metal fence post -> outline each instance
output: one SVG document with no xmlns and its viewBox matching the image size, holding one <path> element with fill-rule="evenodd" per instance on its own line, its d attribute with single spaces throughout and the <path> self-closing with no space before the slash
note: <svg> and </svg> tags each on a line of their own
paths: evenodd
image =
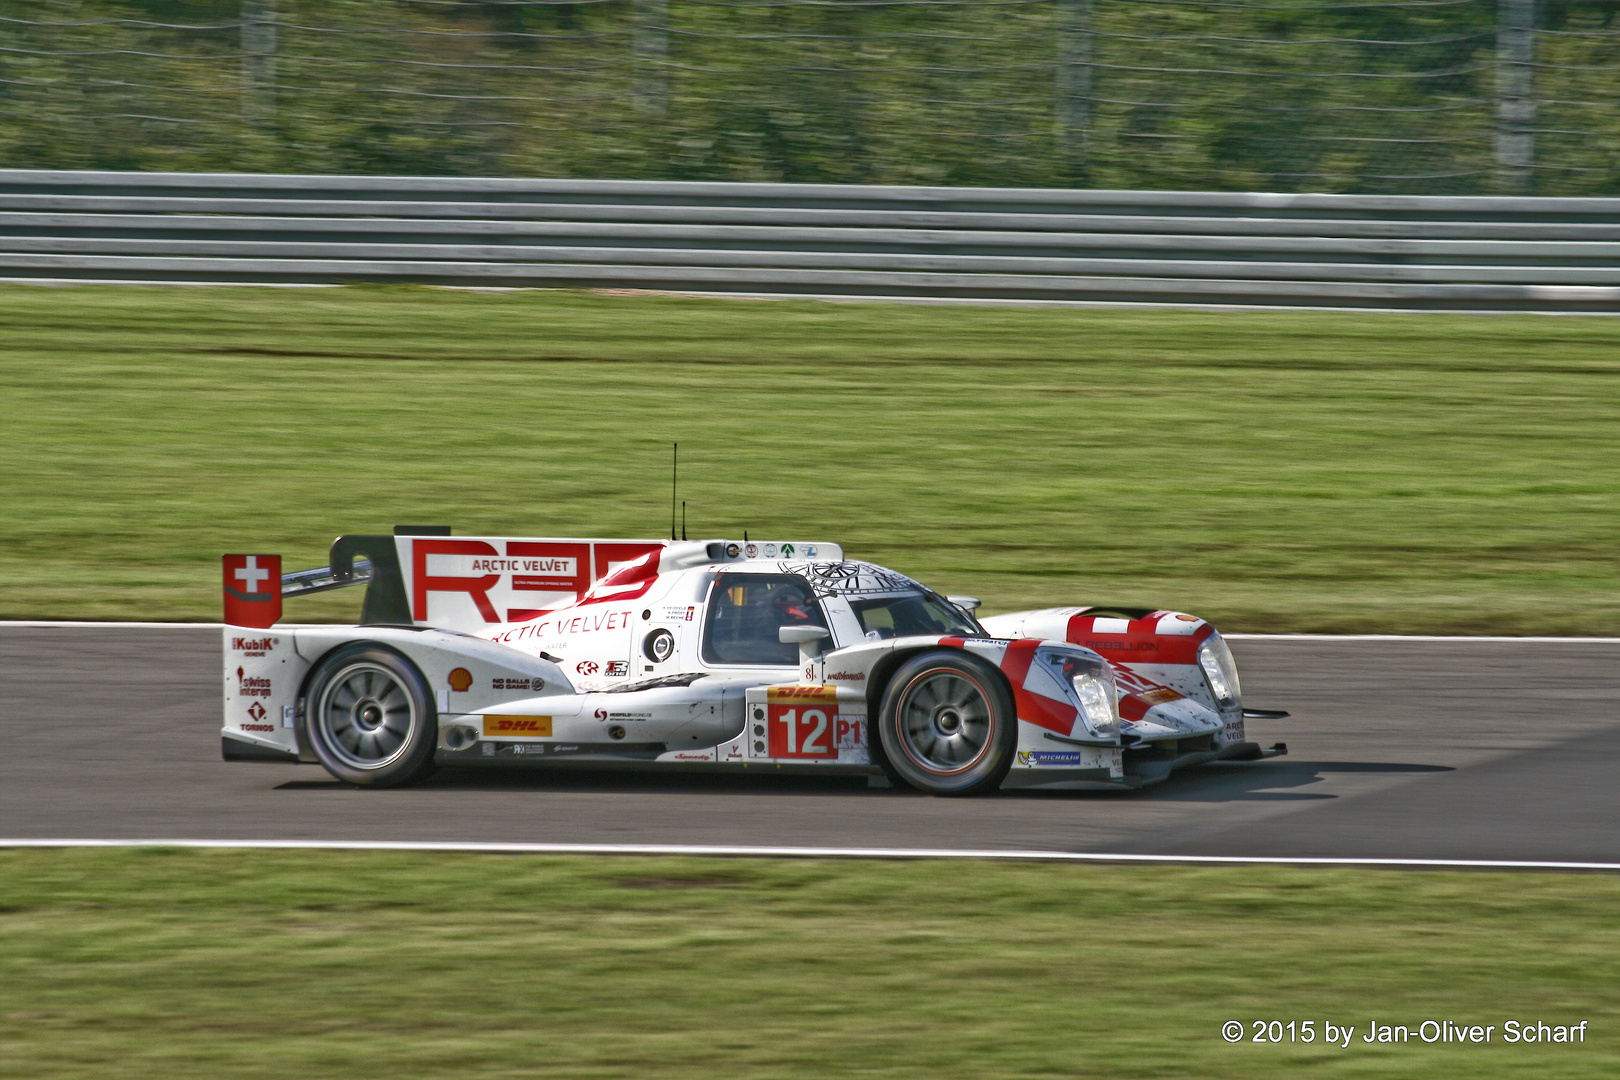
<svg viewBox="0 0 1620 1080">
<path fill-rule="evenodd" d="M 241 0 L 241 39 L 242 111 L 245 120 L 255 123 L 271 122 L 275 115 L 276 58 L 276 13 L 275 0 Z"/>
<path fill-rule="evenodd" d="M 665 66 L 669 51 L 668 8 L 667 0 L 633 0 L 632 46 L 636 62 L 636 71 L 632 102 L 635 112 L 648 116 L 663 116 L 668 109 L 668 72 Z"/>
<path fill-rule="evenodd" d="M 1536 0 L 1498 0 L 1496 134 L 1495 139 L 1497 187 L 1503 194 L 1528 194 L 1533 188 L 1535 101 L 1533 94 L 1533 67 Z"/>
<path fill-rule="evenodd" d="M 1055 150 L 1059 167 L 1071 181 L 1084 180 L 1089 162 L 1088 130 L 1091 112 L 1092 70 L 1091 66 L 1093 42 L 1091 33 L 1093 0 L 1057 0 L 1059 23 L 1056 47 L 1055 124 Z"/>
</svg>

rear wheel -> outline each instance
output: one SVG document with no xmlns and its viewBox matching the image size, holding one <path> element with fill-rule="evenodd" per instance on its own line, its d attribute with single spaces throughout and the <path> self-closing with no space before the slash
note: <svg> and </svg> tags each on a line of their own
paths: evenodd
<svg viewBox="0 0 1620 1080">
<path fill-rule="evenodd" d="M 354 784 L 373 787 L 397 786 L 417 779 L 430 770 L 438 718 L 427 683 L 410 659 L 376 644 L 355 643 L 336 650 L 321 661 L 312 676 L 306 698 L 306 732 L 311 749 L 332 775 Z"/>
<path fill-rule="evenodd" d="M 922 654 L 904 663 L 885 689 L 879 716 L 879 736 L 888 764 L 907 784 L 938 795 L 968 795 L 997 787 L 1010 767 L 1016 746 L 1016 714 L 1012 696 L 1000 672 L 984 660 L 967 653 L 939 651 Z"/>
</svg>

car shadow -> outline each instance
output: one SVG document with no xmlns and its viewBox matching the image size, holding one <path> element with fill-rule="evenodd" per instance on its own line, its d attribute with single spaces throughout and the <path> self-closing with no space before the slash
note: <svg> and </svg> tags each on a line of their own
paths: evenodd
<svg viewBox="0 0 1620 1080">
<path fill-rule="evenodd" d="M 600 766 L 588 769 L 509 766 L 497 769 L 470 767 L 444 767 L 420 781 L 396 790 L 423 791 L 509 791 L 568 792 L 597 794 L 670 793 L 798 796 L 820 794 L 889 796 L 922 794 L 898 785 L 888 789 L 871 787 L 866 776 L 781 774 L 760 770 L 745 774 L 636 770 Z M 329 791 L 364 790 L 334 778 L 289 781 L 276 786 L 277 791 Z"/>
<path fill-rule="evenodd" d="M 743 773 L 631 770 L 607 766 L 584 769 L 509 766 L 501 769 L 444 767 L 403 791 L 520 791 L 601 794 L 660 793 L 801 797 L 809 795 L 885 798 L 927 798 L 925 794 L 898 783 L 890 787 L 872 786 L 866 776 L 796 774 L 759 770 Z M 1180 770 L 1162 782 L 1137 789 L 1075 791 L 1027 790 L 988 792 L 984 798 L 1007 799 L 1049 798 L 1092 799 L 1146 798 L 1164 801 L 1220 802 L 1239 801 L 1309 801 L 1334 799 L 1339 796 L 1303 790 L 1335 773 L 1417 774 L 1455 771 L 1451 767 L 1407 763 L 1274 760 L 1261 762 L 1221 762 Z M 334 778 L 289 781 L 276 786 L 277 791 L 363 791 Z"/>
<path fill-rule="evenodd" d="M 1253 762 L 1218 762 L 1173 773 L 1163 784 L 1140 790 L 1162 801 L 1205 802 L 1259 801 L 1266 802 L 1289 802 L 1331 800 L 1340 797 L 1330 793 L 1301 790 L 1322 782 L 1333 774 L 1423 774 L 1455 771 L 1453 767 L 1414 763 L 1338 761 L 1313 761 L 1287 759 Z"/>
</svg>

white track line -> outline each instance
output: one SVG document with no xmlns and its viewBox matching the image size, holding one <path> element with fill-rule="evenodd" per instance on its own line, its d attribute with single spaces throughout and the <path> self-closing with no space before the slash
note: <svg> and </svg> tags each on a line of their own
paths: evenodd
<svg viewBox="0 0 1620 1080">
<path fill-rule="evenodd" d="M 1387 867 L 1396 868 L 1620 871 L 1620 863 L 1555 861 L 1172 855 L 1013 850 L 968 850 L 889 848 L 856 848 L 722 845 L 602 844 L 375 841 L 140 839 L 0 839 L 0 848 L 33 848 L 37 849 L 165 847 L 203 849 L 387 851 L 495 854 L 579 854 L 612 855 L 869 859 L 960 859 L 1113 863 Z"/>
<path fill-rule="evenodd" d="M 1620 644 L 1620 637 L 1583 637 L 1435 635 L 1335 634 L 1310 634 L 1296 633 L 1274 634 L 1231 633 L 1222 635 L 1229 640 L 1371 641 L 1425 641 L 1448 642 L 1613 644 Z M 0 628 L 137 628 L 160 629 L 223 629 L 224 623 L 193 622 L 54 621 L 43 620 L 0 620 Z M 278 628 L 289 629 L 304 627 L 325 628 L 331 624 L 277 624 Z"/>
</svg>

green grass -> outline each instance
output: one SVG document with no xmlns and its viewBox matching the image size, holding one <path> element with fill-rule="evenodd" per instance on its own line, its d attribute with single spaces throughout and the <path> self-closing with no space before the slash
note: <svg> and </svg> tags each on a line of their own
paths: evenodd
<svg viewBox="0 0 1620 1080">
<path fill-rule="evenodd" d="M 1620 1068 L 1620 879 L 1604 876 L 983 863 L 466 856 L 420 854 L 119 850 L 0 852 L 0 1075 L 23 1077 L 656 1077 L 1259 1077 L 1594 1077 Z M 1218 1031 L 1227 1019 L 1354 1023 L 1352 1046 L 1225 1044 Z M 1360 1038 L 1370 1022 L 1413 1025 L 1436 1018 L 1497 1026 L 1491 1045 L 1369 1045 Z M 1503 1045 L 1505 1019 L 1590 1024 L 1585 1045 Z"/>
<path fill-rule="evenodd" d="M 692 534 L 825 538 L 945 589 L 983 596 L 987 611 L 1082 602 L 1182 606 L 1234 630 L 1620 634 L 1620 321 L 1601 318 L 1027 309 L 740 301 L 550 292 L 475 294 L 416 288 L 290 290 L 0 287 L 0 618 L 218 618 L 217 555 L 228 550 L 282 551 L 291 567 L 322 565 L 332 536 L 414 523 L 450 523 L 461 533 L 658 536 L 668 523 L 668 443 L 679 439 Z M 288 618 L 353 618 L 358 599 L 345 592 L 289 607 Z"/>
</svg>

